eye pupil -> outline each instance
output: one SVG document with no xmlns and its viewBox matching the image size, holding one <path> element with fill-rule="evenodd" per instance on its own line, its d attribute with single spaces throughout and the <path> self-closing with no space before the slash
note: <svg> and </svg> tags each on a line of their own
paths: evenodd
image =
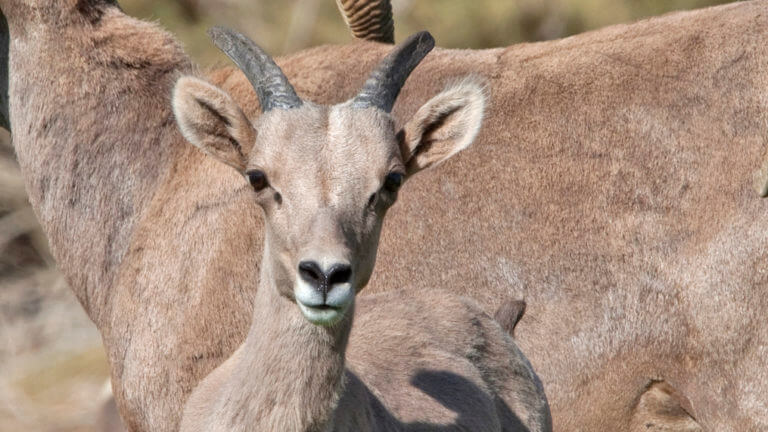
<svg viewBox="0 0 768 432">
<path fill-rule="evenodd" d="M 395 192 L 399 189 L 402 184 L 403 180 L 403 174 L 395 172 L 392 172 L 387 175 L 384 182 L 384 188 L 391 192 Z"/>
<path fill-rule="evenodd" d="M 257 170 L 247 172 L 246 174 L 251 185 L 256 192 L 262 190 L 268 186 L 268 183 L 266 175 L 263 171 Z"/>
</svg>

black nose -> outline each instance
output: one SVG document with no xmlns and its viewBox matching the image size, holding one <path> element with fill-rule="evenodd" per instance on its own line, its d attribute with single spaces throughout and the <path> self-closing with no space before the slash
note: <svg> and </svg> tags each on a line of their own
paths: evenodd
<svg viewBox="0 0 768 432">
<path fill-rule="evenodd" d="M 327 272 L 323 272 L 318 264 L 314 261 L 301 261 L 298 267 L 301 278 L 317 290 L 325 294 L 335 285 L 349 282 L 351 275 L 351 267 L 347 264 L 335 264 L 330 267 Z"/>
</svg>

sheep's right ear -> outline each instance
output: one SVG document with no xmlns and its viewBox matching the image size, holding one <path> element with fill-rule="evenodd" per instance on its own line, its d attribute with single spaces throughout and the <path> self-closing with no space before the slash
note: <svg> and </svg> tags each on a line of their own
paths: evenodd
<svg viewBox="0 0 768 432">
<path fill-rule="evenodd" d="M 485 83 L 475 78 L 468 77 L 440 93 L 425 103 L 405 126 L 400 135 L 400 146 L 406 168 L 407 177 L 421 170 L 441 163 L 471 145 L 478 133 L 483 120 L 486 101 Z"/>
<path fill-rule="evenodd" d="M 246 168 L 247 157 L 254 144 L 256 133 L 251 123 L 231 96 L 217 87 L 197 78 L 187 76 L 179 79 L 173 91 L 172 104 L 177 123 L 184 137 L 190 142 L 204 152 L 242 172 Z"/>
</svg>

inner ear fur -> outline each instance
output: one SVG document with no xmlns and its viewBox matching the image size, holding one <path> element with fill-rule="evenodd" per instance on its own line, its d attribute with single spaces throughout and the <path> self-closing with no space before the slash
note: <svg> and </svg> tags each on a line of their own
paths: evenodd
<svg viewBox="0 0 768 432">
<path fill-rule="evenodd" d="M 400 145 L 408 176 L 419 171 L 443 162 L 472 144 L 478 133 L 483 120 L 486 98 L 486 85 L 479 78 L 468 77 L 450 86 L 424 104 L 404 127 L 400 134 Z"/>
<path fill-rule="evenodd" d="M 184 137 L 191 143 L 206 153 L 242 172 L 245 168 L 248 155 L 254 143 L 256 134 L 252 125 L 238 105 L 229 94 L 215 86 L 195 77 L 186 76 L 178 79 L 173 92 L 172 104 L 177 123 Z"/>
</svg>

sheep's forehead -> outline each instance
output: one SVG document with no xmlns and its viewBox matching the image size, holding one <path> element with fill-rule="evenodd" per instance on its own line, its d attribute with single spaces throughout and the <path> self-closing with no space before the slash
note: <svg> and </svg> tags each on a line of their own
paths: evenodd
<svg viewBox="0 0 768 432">
<path fill-rule="evenodd" d="M 321 184 L 329 192 L 341 193 L 351 189 L 369 189 L 372 185 L 366 183 L 378 181 L 399 163 L 399 150 L 396 142 L 392 120 L 388 114 L 376 109 L 355 109 L 346 104 L 327 107 L 305 103 L 301 108 L 283 111 L 275 110 L 264 114 L 257 125 L 258 137 L 251 165 L 264 169 L 270 174 L 276 183 L 300 190 L 312 189 Z"/>
</svg>

